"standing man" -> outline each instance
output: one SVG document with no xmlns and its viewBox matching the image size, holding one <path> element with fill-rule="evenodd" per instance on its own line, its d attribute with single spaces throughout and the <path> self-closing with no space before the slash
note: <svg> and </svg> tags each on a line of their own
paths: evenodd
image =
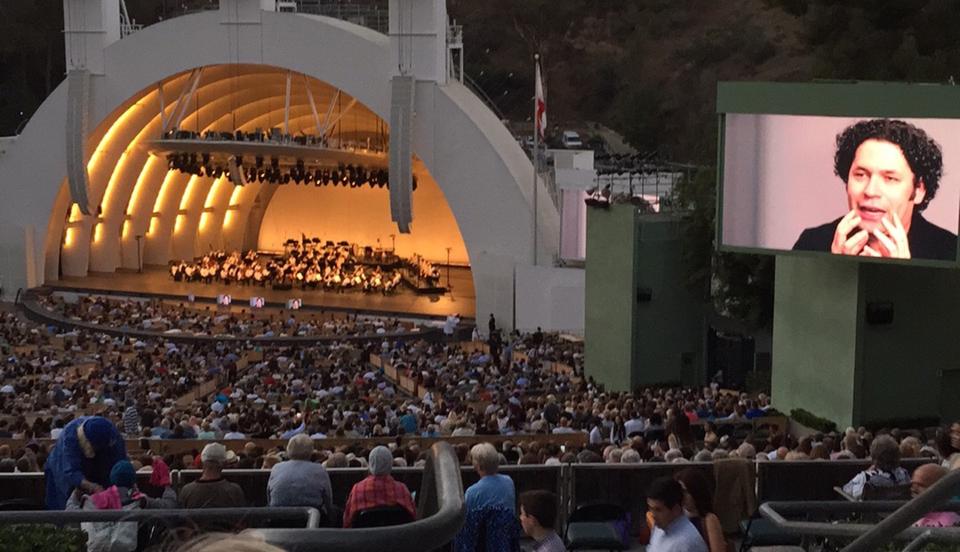
<svg viewBox="0 0 960 552">
<path fill-rule="evenodd" d="M 647 504 L 655 525 L 647 552 L 709 552 L 706 543 L 698 531 L 685 514 L 683 507 L 684 491 L 680 483 L 669 477 L 656 479 L 647 491 Z"/>
<path fill-rule="evenodd" d="M 65 426 L 45 464 L 46 494 L 46 509 L 51 510 L 63 510 L 71 493 L 77 488 L 87 494 L 91 494 L 101 491 L 110 485 L 110 471 L 116 463 L 127 458 L 125 442 L 114 424 L 108 419 L 98 416 L 76 418 Z"/>
</svg>

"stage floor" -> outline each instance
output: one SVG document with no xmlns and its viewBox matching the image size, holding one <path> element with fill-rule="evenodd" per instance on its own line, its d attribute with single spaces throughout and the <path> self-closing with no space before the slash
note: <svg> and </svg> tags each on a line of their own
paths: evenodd
<svg viewBox="0 0 960 552">
<path fill-rule="evenodd" d="M 192 293 L 197 299 L 214 300 L 220 294 L 231 294 L 234 306 L 248 305 L 250 297 L 261 296 L 272 306 L 283 306 L 288 299 L 301 298 L 305 307 L 312 307 L 359 311 L 368 313 L 443 317 L 457 312 L 462 318 L 475 318 L 476 301 L 471 270 L 465 267 L 451 267 L 449 273 L 450 291 L 442 295 L 418 295 L 405 286 L 395 294 L 387 295 L 357 292 L 340 293 L 322 290 L 275 290 L 269 287 L 230 285 L 220 283 L 178 282 L 173 280 L 165 267 L 144 267 L 144 272 L 121 270 L 114 273 L 91 272 L 87 277 L 63 277 L 60 281 L 48 283 L 44 286 L 54 290 L 151 296 L 180 300 Z M 441 269 L 441 284 L 447 284 L 447 268 Z"/>
</svg>

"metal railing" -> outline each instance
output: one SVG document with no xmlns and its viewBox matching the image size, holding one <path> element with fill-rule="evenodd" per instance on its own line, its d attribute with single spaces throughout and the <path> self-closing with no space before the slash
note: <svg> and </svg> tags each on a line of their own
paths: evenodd
<svg viewBox="0 0 960 552">
<path fill-rule="evenodd" d="M 342 20 L 368 28 L 383 34 L 389 34 L 389 10 L 376 4 L 349 4 L 338 2 L 302 0 L 297 0 L 299 13 L 325 16 Z"/>
<path fill-rule="evenodd" d="M 943 542 L 960 544 L 960 527 L 938 528 L 913 527 L 914 523 L 931 511 L 951 511 L 960 512 L 960 501 L 950 501 L 960 490 L 960 471 L 953 471 L 917 497 L 909 501 L 875 501 L 853 502 L 838 501 L 770 502 L 762 504 L 759 512 L 782 532 L 807 537 L 855 538 L 856 539 L 844 548 L 843 552 L 865 552 L 874 551 L 895 540 L 911 540 L 905 550 L 914 550 L 928 542 Z M 875 525 L 830 522 L 788 521 L 785 516 L 802 514 L 808 515 L 817 513 L 835 515 L 870 513 L 879 513 L 894 512 Z"/>
<path fill-rule="evenodd" d="M 0 511 L 0 524 L 43 523 L 119 522 L 184 521 L 198 523 L 232 521 L 255 521 L 305 519 L 305 529 L 313 529 L 319 527 L 321 516 L 317 508 L 307 507 L 249 507 L 245 508 L 168 509 L 112 510 L 30 511 Z"/>
<path fill-rule="evenodd" d="M 388 549 L 394 552 L 420 552 L 439 548 L 453 540 L 463 523 L 465 515 L 465 508 L 459 463 L 453 449 L 448 443 L 436 443 L 430 450 L 419 495 L 418 520 L 408 524 L 387 527 L 355 529 L 268 529 L 259 531 L 269 543 L 274 544 L 290 552 L 303 552 L 335 550 L 339 552 L 353 552 Z"/>
</svg>

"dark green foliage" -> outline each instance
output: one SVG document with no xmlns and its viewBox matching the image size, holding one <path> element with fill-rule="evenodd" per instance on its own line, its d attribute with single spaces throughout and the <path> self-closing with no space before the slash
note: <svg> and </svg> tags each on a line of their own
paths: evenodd
<svg viewBox="0 0 960 552">
<path fill-rule="evenodd" d="M 742 320 L 756 328 L 767 328 L 772 321 L 773 301 L 774 257 L 716 252 L 714 245 L 716 206 L 716 171 L 712 167 L 698 171 L 691 179 L 680 182 L 676 188 L 676 204 L 685 211 L 682 221 L 683 231 L 681 238 L 681 257 L 688 274 L 687 284 L 690 289 L 712 300 L 714 308 L 718 313 Z"/>
<path fill-rule="evenodd" d="M 37 524 L 33 525 L 6 525 L 0 526 L 0 550 L 7 552 L 82 552 L 86 551 L 87 534 L 78 528 L 66 527 L 59 527 L 47 524 Z"/>
<path fill-rule="evenodd" d="M 824 433 L 828 433 L 837 431 L 837 427 L 836 423 L 827 419 L 819 417 L 803 409 L 794 409 L 790 411 L 790 417 L 795 421 L 807 427 Z"/>
</svg>

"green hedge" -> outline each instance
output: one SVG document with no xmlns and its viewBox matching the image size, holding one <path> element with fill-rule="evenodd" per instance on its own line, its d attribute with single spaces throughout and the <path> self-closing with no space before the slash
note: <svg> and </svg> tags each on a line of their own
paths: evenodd
<svg viewBox="0 0 960 552">
<path fill-rule="evenodd" d="M 29 525 L 6 525 L 0 526 L 0 550 L 7 552 L 86 552 L 87 534 L 76 527 L 59 527 L 48 524 L 31 524 Z"/>
<path fill-rule="evenodd" d="M 798 423 L 820 432 L 827 433 L 837 431 L 837 424 L 830 420 L 819 417 L 803 409 L 797 409 L 790 410 L 790 417 Z"/>
</svg>

